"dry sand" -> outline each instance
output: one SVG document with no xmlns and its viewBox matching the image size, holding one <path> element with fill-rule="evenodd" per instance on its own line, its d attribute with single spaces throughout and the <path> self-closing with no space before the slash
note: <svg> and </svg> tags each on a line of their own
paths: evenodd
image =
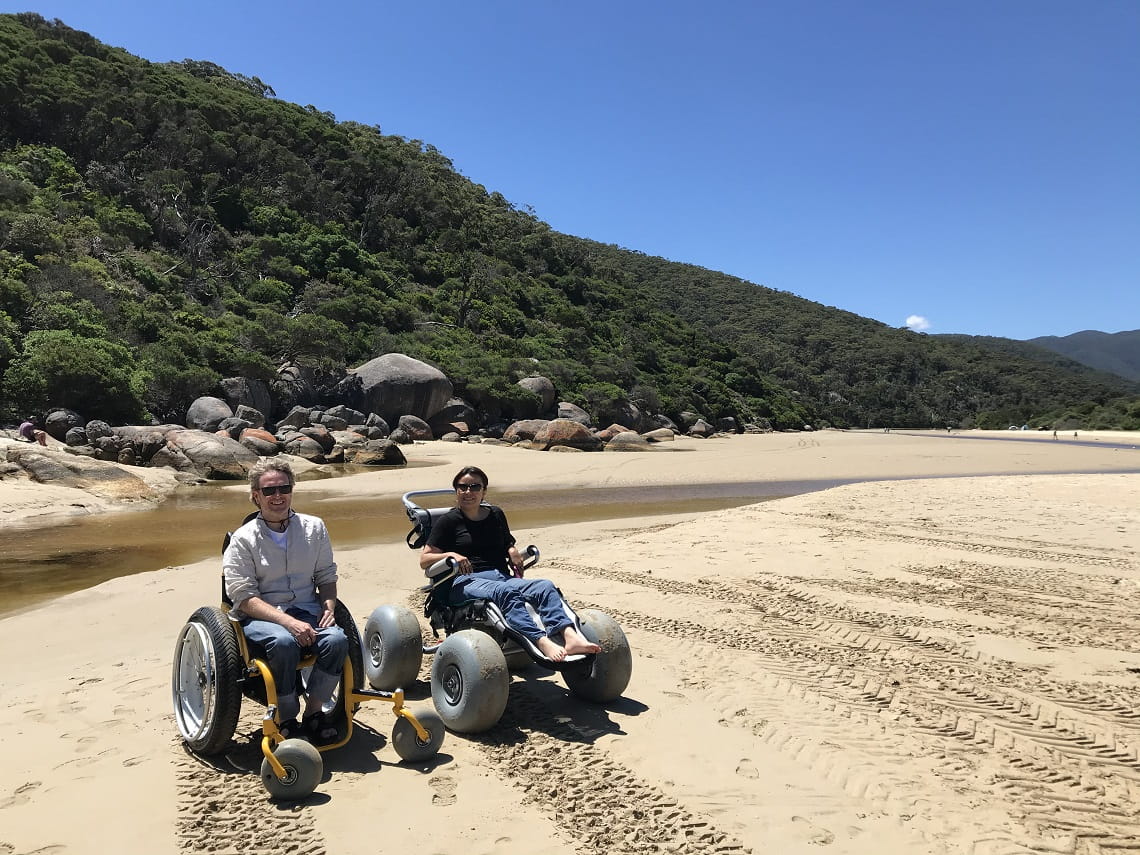
<svg viewBox="0 0 1140 855">
<path fill-rule="evenodd" d="M 679 442 L 653 454 L 545 454 L 514 449 L 432 443 L 409 448 L 409 459 L 447 465 L 319 482 L 319 489 L 397 501 L 401 491 L 447 485 L 452 468 L 470 461 L 488 470 L 493 491 L 660 484 L 664 490 L 702 483 L 943 477 L 855 484 L 727 511 L 620 519 L 516 531 L 520 541 L 540 544 L 545 560 L 533 572 L 554 578 L 576 605 L 600 607 L 622 623 L 635 654 L 633 679 L 623 699 L 601 708 L 572 699 L 558 678 L 533 668 L 515 676 L 504 721 L 478 738 L 449 734 L 434 763 L 401 765 L 389 741 L 393 719 L 386 703 L 362 707 L 351 743 L 325 755 L 326 779 L 305 804 L 269 803 L 255 773 L 260 755 L 246 744 L 261 712 L 246 700 L 234 750 L 209 762 L 185 753 L 174 733 L 169 686 L 172 645 L 192 610 L 217 603 L 217 559 L 111 581 L 0 622 L 7 645 L 0 712 L 5 774 L 0 786 L 0 853 L 349 853 L 383 848 L 426 853 L 776 852 L 908 853 L 1131 852 L 1140 848 L 1140 475 L 1138 451 L 1047 442 L 986 442 L 895 434 L 822 432 Z M 419 608 L 415 557 L 401 541 L 338 551 L 342 595 L 361 625 L 374 605 L 390 601 Z M 409 696 L 428 705 L 427 663 Z M 0 504 L 14 501 L 0 483 Z"/>
</svg>

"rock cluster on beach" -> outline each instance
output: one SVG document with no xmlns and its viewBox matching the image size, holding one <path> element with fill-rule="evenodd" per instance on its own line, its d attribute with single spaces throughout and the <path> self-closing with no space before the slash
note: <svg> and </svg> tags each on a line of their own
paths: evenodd
<svg viewBox="0 0 1140 855">
<path fill-rule="evenodd" d="M 680 434 L 701 438 L 719 433 L 760 432 L 770 427 L 749 425 L 742 428 L 731 418 L 718 420 L 715 426 L 696 413 L 683 413 L 680 426 L 663 415 L 647 415 L 631 402 L 620 402 L 612 408 L 617 419 L 606 428 L 596 430 L 588 413 L 570 402 L 558 402 L 553 382 L 543 377 L 526 377 L 517 384 L 531 394 L 536 402 L 534 417 L 514 420 L 504 419 L 500 408 L 485 401 L 479 406 L 452 395 L 452 384 L 439 370 L 401 354 L 386 354 L 348 372 L 333 390 L 319 393 L 311 377 L 295 365 L 283 366 L 274 384 L 238 376 L 221 382 L 221 397 L 203 396 L 191 402 L 183 424 L 113 426 L 62 407 L 46 414 L 44 429 L 71 454 L 133 466 L 165 467 L 211 479 L 242 479 L 257 458 L 284 453 L 316 463 L 399 466 L 407 462 L 399 446 L 426 440 L 502 442 L 542 451 L 645 451 Z"/>
</svg>

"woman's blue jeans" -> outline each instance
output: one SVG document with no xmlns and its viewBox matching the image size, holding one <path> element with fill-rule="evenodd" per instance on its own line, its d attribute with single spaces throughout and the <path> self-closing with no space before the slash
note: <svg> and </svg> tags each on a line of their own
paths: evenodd
<svg viewBox="0 0 1140 855">
<path fill-rule="evenodd" d="M 498 570 L 485 570 L 456 577 L 448 597 L 453 605 L 471 599 L 487 599 L 495 603 L 500 609 L 509 625 L 534 643 L 545 635 L 554 636 L 573 624 L 554 585 L 547 579 L 528 579 L 506 576 Z M 526 606 L 527 601 L 533 605 L 545 628 L 545 633 L 538 627 Z"/>
</svg>

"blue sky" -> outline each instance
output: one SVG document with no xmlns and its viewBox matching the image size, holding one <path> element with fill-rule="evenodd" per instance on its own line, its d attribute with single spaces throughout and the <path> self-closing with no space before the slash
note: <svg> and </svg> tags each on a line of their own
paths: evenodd
<svg viewBox="0 0 1140 855">
<path fill-rule="evenodd" d="M 266 81 L 280 97 L 437 146 L 467 176 L 564 232 L 718 270 L 900 327 L 1015 338 L 1140 328 L 1140 6 L 1136 0 L 790 0 L 692 3 L 663 0 L 336 2 L 244 0 L 30 0 L 0 9 L 39 12 L 152 61 L 203 59 Z"/>
</svg>

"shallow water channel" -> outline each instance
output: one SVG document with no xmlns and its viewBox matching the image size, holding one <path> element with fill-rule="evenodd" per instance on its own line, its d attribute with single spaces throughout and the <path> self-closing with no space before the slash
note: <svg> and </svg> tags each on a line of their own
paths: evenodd
<svg viewBox="0 0 1140 855">
<path fill-rule="evenodd" d="M 219 556 L 224 533 L 235 528 L 252 508 L 246 491 L 221 489 L 212 485 L 175 495 L 155 509 L 62 519 L 41 527 L 5 529 L 0 564 L 0 616 L 118 577 Z M 565 523 L 648 515 L 718 510 L 835 486 L 837 481 L 806 481 L 798 482 L 764 482 L 639 488 L 509 491 L 495 490 L 494 501 L 506 508 L 513 529 L 519 530 Z M 398 497 L 378 498 L 340 497 L 318 490 L 306 492 L 297 509 L 318 514 L 327 524 L 335 548 L 403 540 L 410 526 Z"/>
</svg>

